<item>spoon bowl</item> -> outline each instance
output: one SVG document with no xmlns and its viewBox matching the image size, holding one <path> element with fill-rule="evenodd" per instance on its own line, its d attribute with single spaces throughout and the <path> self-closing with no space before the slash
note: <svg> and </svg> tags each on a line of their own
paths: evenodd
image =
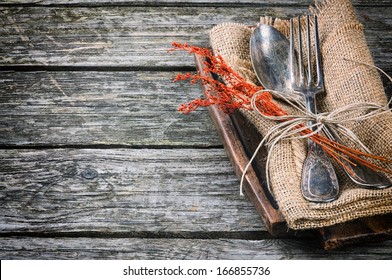
<svg viewBox="0 0 392 280">
<path fill-rule="evenodd" d="M 286 97 L 292 101 L 301 102 L 302 96 L 293 92 L 291 85 L 289 63 L 289 41 L 285 36 L 270 25 L 263 24 L 258 26 L 253 32 L 250 41 L 250 49 L 251 61 L 256 75 L 263 88 L 284 93 Z M 296 68 L 298 64 L 297 60 L 293 60 Z"/>
</svg>

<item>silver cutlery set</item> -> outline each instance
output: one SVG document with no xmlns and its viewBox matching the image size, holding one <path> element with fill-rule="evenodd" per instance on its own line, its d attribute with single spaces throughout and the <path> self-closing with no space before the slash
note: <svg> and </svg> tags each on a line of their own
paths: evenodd
<svg viewBox="0 0 392 280">
<path fill-rule="evenodd" d="M 277 91 L 285 95 L 288 100 L 304 103 L 307 111 L 317 115 L 316 95 L 324 92 L 324 82 L 319 39 L 317 16 L 313 18 L 314 37 L 312 46 L 310 16 L 306 16 L 306 41 L 304 41 L 299 16 L 297 22 L 290 18 L 290 34 L 288 39 L 280 32 L 272 26 L 262 24 L 257 26 L 253 32 L 250 41 L 250 53 L 254 70 L 260 82 L 265 89 Z M 302 169 L 301 190 L 305 199 L 312 202 L 329 202 L 337 199 L 339 192 L 339 186 L 336 174 L 329 157 L 325 153 L 322 147 L 308 138 L 308 153 Z M 384 174 L 375 171 L 351 159 L 347 163 L 349 171 L 345 170 L 351 180 L 361 187 L 380 189 L 388 187 L 392 185 L 391 181 Z M 341 139 L 326 125 L 323 130 L 326 136 L 333 141 L 337 141 L 344 145 Z M 313 132 L 317 129 L 315 122 L 310 120 L 307 125 Z M 314 53 L 315 63 L 315 74 L 312 70 L 312 52 Z M 306 70 L 303 57 L 307 57 Z M 304 44 L 306 48 L 306 53 L 303 49 Z M 297 42 L 297 52 L 295 46 Z"/>
</svg>

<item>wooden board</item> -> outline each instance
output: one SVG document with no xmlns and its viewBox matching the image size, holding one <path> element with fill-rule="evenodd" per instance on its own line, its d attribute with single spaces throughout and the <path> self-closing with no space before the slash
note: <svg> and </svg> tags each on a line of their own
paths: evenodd
<svg viewBox="0 0 392 280">
<path fill-rule="evenodd" d="M 33 150 L 15 149 L 0 150 L 0 235 L 31 234 L 42 236 L 52 234 L 56 236 L 86 234 L 103 236 L 112 234 L 132 236 L 177 236 L 191 232 L 195 233 L 200 232 L 200 236 L 219 235 L 223 238 L 228 237 L 237 232 L 242 232 L 245 239 L 256 232 L 261 237 L 268 235 L 255 210 L 247 198 L 238 196 L 238 180 L 233 172 L 223 149 L 112 149 L 42 149 Z"/>
<path fill-rule="evenodd" d="M 107 5 L 120 5 L 125 6 L 156 5 L 177 6 L 175 7 L 184 6 L 188 6 L 190 5 L 195 6 L 200 5 L 204 7 L 209 6 L 245 6 L 250 7 L 254 6 L 257 7 L 266 5 L 267 6 L 280 6 L 284 7 L 291 6 L 303 6 L 307 7 L 313 3 L 313 0 L 209 0 L 211 1 L 205 0 L 2 0 L 1 4 L 6 5 L 12 4 L 17 5 L 26 4 L 47 6 L 52 5 L 76 5 L 81 6 L 86 5 L 91 6 L 98 5 L 96 6 Z M 355 6 L 375 6 L 374 1 L 364 0 L 354 0 L 352 1 Z M 390 0 L 377 0 L 377 6 L 390 5 Z"/>
<path fill-rule="evenodd" d="M 177 73 L 168 71 L 135 71 L 121 72 L 59 71 L 19 72 L 10 71 L 1 73 L 0 92 L 0 132 L 7 137 L 0 137 L 0 147 L 66 147 L 85 146 L 106 147 L 112 146 L 123 147 L 222 147 L 206 110 L 200 110 L 192 116 L 180 114 L 177 110 L 178 105 L 202 94 L 198 89 L 188 84 L 172 82 Z"/>
<path fill-rule="evenodd" d="M 214 107 L 210 107 L 210 113 L 219 134 L 231 161 L 238 176 L 241 176 L 250 157 L 252 156 L 262 137 L 257 131 L 254 125 L 245 119 L 245 117 L 239 112 L 234 113 L 229 117 Z M 362 219 L 333 226 L 319 229 L 318 232 L 324 248 L 328 250 L 365 241 L 380 241 L 392 239 L 392 214 L 375 217 Z M 299 235 L 304 232 L 291 232 L 287 225 L 276 204 L 268 193 L 267 189 L 263 185 L 264 177 L 262 172 L 265 166 L 265 154 L 261 151 L 253 163 L 253 168 L 247 172 L 245 188 L 255 207 L 266 225 L 269 232 L 275 236 L 280 236 Z M 203 69 L 203 58 L 195 54 L 195 60 L 198 71 L 203 75 L 209 75 L 209 73 L 205 73 Z"/>
<path fill-rule="evenodd" d="M 299 260 L 379 260 L 391 260 L 392 241 L 385 242 L 382 246 L 370 243 L 328 252 L 320 248 L 314 242 L 307 240 L 272 239 L 256 240 L 233 239 L 225 238 L 208 239 L 194 238 L 190 239 L 178 238 L 130 238 L 126 236 L 120 237 L 100 237 L 90 238 L 82 236 L 78 237 L 40 237 L 4 237 L 0 239 L 0 259 L 65 259 L 69 260 L 82 259 L 133 259 L 146 260 L 150 259 L 199 260 L 288 260 L 294 259 Z"/>
<path fill-rule="evenodd" d="M 208 45 L 208 32 L 213 26 L 222 22 L 236 22 L 254 26 L 261 15 L 276 17 L 289 17 L 309 11 L 306 5 L 298 6 L 294 0 L 292 5 L 276 4 L 272 3 L 251 8 L 245 6 L 219 6 L 214 8 L 193 6 L 174 7 L 170 6 L 134 6 L 118 7 L 112 6 L 94 7 L 56 6 L 52 7 L 32 6 L 0 6 L 1 21 L 0 38 L 0 50 L 7 55 L 0 55 L 0 66 L 20 69 L 24 67 L 76 67 L 100 69 L 115 68 L 126 69 L 130 67 L 138 69 L 142 67 L 153 69 L 165 67 L 193 67 L 193 60 L 185 53 L 166 53 L 174 41 L 200 46 Z M 388 72 L 392 69 L 389 61 L 385 59 L 390 53 L 391 38 L 390 19 L 384 15 L 392 14 L 392 6 L 372 7 L 373 8 L 358 6 L 361 22 L 366 24 L 365 33 L 377 65 Z"/>
</svg>

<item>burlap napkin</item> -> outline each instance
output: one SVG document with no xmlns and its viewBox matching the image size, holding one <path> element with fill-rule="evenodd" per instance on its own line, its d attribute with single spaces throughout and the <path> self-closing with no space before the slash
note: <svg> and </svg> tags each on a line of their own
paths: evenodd
<svg viewBox="0 0 392 280">
<path fill-rule="evenodd" d="M 347 104 L 361 102 L 374 102 L 380 104 L 387 104 L 387 99 L 377 70 L 357 62 L 373 64 L 372 58 L 366 43 L 362 25 L 358 21 L 353 6 L 349 0 L 328 0 L 311 7 L 311 12 L 318 15 L 321 48 L 324 67 L 324 74 L 326 94 L 318 99 L 318 111 L 330 111 Z M 339 198 L 335 201 L 328 203 L 310 203 L 302 197 L 300 189 L 301 174 L 303 162 L 306 156 L 306 142 L 302 140 L 294 140 L 290 142 L 280 142 L 272 151 L 272 156 L 269 169 L 270 179 L 270 186 L 281 211 L 290 227 L 294 229 L 304 229 L 322 227 L 344 222 L 358 218 L 388 213 L 392 213 L 392 188 L 381 190 L 364 189 L 353 183 L 342 170 L 337 167 L 337 171 L 341 190 Z M 251 33 L 251 28 L 237 23 L 222 23 L 212 29 L 210 35 L 211 45 L 214 51 L 220 53 L 235 70 L 252 82 L 257 83 L 250 61 L 249 48 L 249 41 Z M 364 121 L 352 123 L 348 125 L 367 146 L 376 154 L 391 157 L 392 153 L 392 142 L 389 138 L 392 134 L 392 112 L 375 118 Z M 265 134 L 275 123 L 264 119 L 252 111 L 242 110 L 243 114 L 251 121 L 255 123 L 261 134 Z M 272 24 L 286 35 L 288 31 L 288 24 L 285 20 L 262 18 L 263 23 Z M 385 167 L 392 168 L 386 164 Z M 284 104 L 279 103 L 286 108 Z"/>
</svg>

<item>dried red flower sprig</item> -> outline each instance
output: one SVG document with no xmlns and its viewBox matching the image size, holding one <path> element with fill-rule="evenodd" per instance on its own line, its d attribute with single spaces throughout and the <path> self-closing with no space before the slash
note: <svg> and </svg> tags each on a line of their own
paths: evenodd
<svg viewBox="0 0 392 280">
<path fill-rule="evenodd" d="M 195 110 L 199 107 L 204 107 L 212 105 L 216 105 L 225 112 L 229 113 L 236 109 L 243 108 L 252 110 L 251 101 L 252 96 L 263 88 L 247 82 L 244 78 L 234 71 L 225 61 L 221 55 L 213 55 L 211 51 L 207 49 L 188 45 L 189 44 L 172 43 L 173 48 L 168 51 L 179 50 L 184 50 L 190 53 L 197 54 L 205 58 L 204 65 L 204 72 L 214 74 L 219 76 L 225 81 L 224 83 L 210 76 L 204 76 L 199 73 L 195 74 L 188 73 L 184 74 L 178 74 L 174 81 L 188 80 L 193 84 L 200 82 L 204 85 L 209 85 L 205 93 L 206 99 L 199 98 L 192 101 L 187 104 L 181 104 L 178 110 L 186 114 Z M 282 116 L 288 114 L 274 102 L 271 94 L 267 92 L 258 95 L 256 102 L 261 105 L 260 109 L 263 114 L 273 116 L 279 115 Z"/>
<path fill-rule="evenodd" d="M 199 98 L 192 101 L 187 104 L 181 104 L 178 110 L 186 114 L 190 113 L 200 107 L 204 107 L 212 105 L 216 105 L 222 110 L 227 113 L 231 113 L 236 109 L 243 108 L 249 110 L 253 110 L 251 103 L 253 95 L 259 92 L 255 101 L 258 111 L 262 114 L 268 116 L 284 116 L 289 114 L 273 101 L 273 97 L 268 91 L 260 92 L 263 88 L 250 83 L 232 69 L 225 61 L 221 55 L 214 55 L 211 51 L 207 49 L 174 42 L 170 51 L 179 50 L 187 51 L 191 54 L 196 54 L 205 58 L 203 71 L 208 74 L 216 75 L 226 82 L 222 82 L 209 75 L 201 75 L 199 71 L 195 74 L 188 73 L 184 74 L 178 74 L 173 82 L 188 80 L 193 84 L 200 82 L 204 85 L 208 85 L 205 92 L 205 99 Z M 364 157 L 390 162 L 390 160 L 385 157 L 369 154 L 343 145 L 333 141 L 319 134 L 313 134 L 310 138 L 319 145 L 323 147 L 324 151 L 337 161 L 344 168 L 349 172 L 353 172 L 347 166 L 344 162 L 350 162 L 350 158 L 374 170 L 387 172 L 392 174 L 392 170 L 383 168 L 363 158 Z M 300 134 L 306 135 L 312 132 L 310 129 L 303 129 Z M 295 128 L 306 127 L 304 125 Z"/>
</svg>

